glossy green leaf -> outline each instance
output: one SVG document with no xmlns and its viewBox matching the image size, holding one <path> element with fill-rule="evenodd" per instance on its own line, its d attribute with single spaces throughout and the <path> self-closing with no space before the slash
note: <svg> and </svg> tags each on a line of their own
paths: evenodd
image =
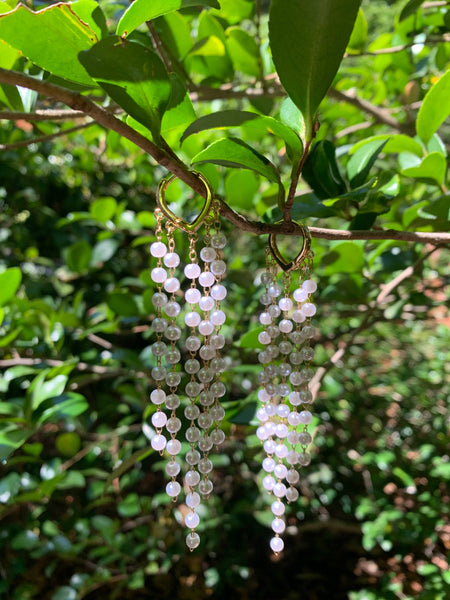
<svg viewBox="0 0 450 600">
<path fill-rule="evenodd" d="M 112 36 L 101 41 L 90 49 L 80 54 L 80 60 L 89 73 L 110 96 L 117 103 L 131 116 L 149 129 L 155 140 L 159 139 L 162 118 L 169 101 L 171 93 L 171 86 L 169 78 L 163 63 L 156 53 L 140 44 Z"/>
<path fill-rule="evenodd" d="M 440 126 L 450 115 L 450 70 L 448 70 L 433 86 L 427 93 L 418 112 L 416 124 L 417 133 L 424 143 L 427 143 Z"/>
<path fill-rule="evenodd" d="M 45 379 L 45 373 L 42 373 L 35 378 L 35 385 L 32 391 L 31 398 L 31 405 L 33 410 L 37 409 L 41 403 L 50 398 L 59 396 L 63 393 L 69 377 L 60 374 L 49 380 Z"/>
<path fill-rule="evenodd" d="M 350 37 L 360 4 L 360 0 L 316 0 L 312 2 L 308 0 L 272 0 L 269 21 L 269 34 L 273 60 L 282 84 L 290 97 L 302 112 L 305 120 L 305 129 L 306 139 L 311 139 L 316 111 L 335 77 Z"/>
<path fill-rule="evenodd" d="M 0 273 L 0 306 L 2 306 L 8 302 L 16 293 L 21 282 L 22 276 L 20 269 L 17 267 L 12 267 Z"/>
<path fill-rule="evenodd" d="M 117 250 L 119 246 L 119 241 L 113 238 L 109 238 L 100 241 L 93 247 L 92 252 L 90 264 L 94 266 L 100 266 L 108 261 L 113 257 Z"/>
<path fill-rule="evenodd" d="M 324 275 L 331 275 L 335 273 L 353 273 L 361 272 L 364 265 L 364 257 L 363 246 L 350 242 L 343 242 L 332 246 L 330 251 L 322 256 L 321 261 L 321 265 L 324 269 Z"/>
<path fill-rule="evenodd" d="M 305 126 L 303 116 L 301 112 L 288 96 L 282 103 L 280 111 L 280 118 L 282 122 L 295 131 L 303 141 L 305 134 Z"/>
<path fill-rule="evenodd" d="M 143 23 L 178 9 L 193 6 L 204 6 L 216 8 L 220 8 L 218 0 L 152 0 L 150 3 L 149 0 L 135 0 L 123 14 L 117 26 L 116 33 L 120 36 L 127 36 L 139 26 Z"/>
<path fill-rule="evenodd" d="M 194 108 L 188 92 L 181 78 L 174 74 L 170 74 L 171 88 L 171 94 L 168 105 L 163 117 L 161 127 L 161 132 L 164 137 L 172 132 L 184 129 L 188 123 L 191 123 L 196 117 Z"/>
<path fill-rule="evenodd" d="M 264 327 L 259 327 L 250 330 L 243 334 L 237 342 L 237 346 L 241 348 L 262 349 L 265 347 L 259 342 L 258 337 L 261 332 L 264 331 Z"/>
<path fill-rule="evenodd" d="M 326 140 L 314 144 L 305 161 L 302 173 L 303 177 L 320 199 L 332 198 L 344 194 L 347 190 L 347 186 L 340 173 L 335 156 L 335 150 L 334 145 L 330 142 Z"/>
<path fill-rule="evenodd" d="M 226 45 L 228 53 L 236 70 L 256 78 L 260 75 L 260 68 L 259 49 L 254 37 L 238 26 L 227 28 L 226 35 Z"/>
<path fill-rule="evenodd" d="M 33 413 L 33 420 L 40 424 L 53 420 L 65 419 L 77 417 L 86 411 L 90 407 L 85 397 L 80 394 L 73 392 L 67 392 L 63 394 L 62 393 L 45 401 L 39 406 L 38 410 Z"/>
<path fill-rule="evenodd" d="M 418 165 L 405 168 L 401 171 L 403 175 L 423 180 L 432 180 L 436 182 L 440 185 L 443 185 L 447 168 L 447 163 L 445 158 L 439 152 L 433 152 L 425 157 Z"/>
<path fill-rule="evenodd" d="M 417 11 L 419 7 L 423 4 L 424 0 L 409 0 L 402 10 L 400 14 L 399 19 L 400 22 L 404 20 Z"/>
<path fill-rule="evenodd" d="M 265 177 L 270 181 L 280 184 L 279 175 L 274 165 L 267 159 L 240 139 L 231 137 L 229 138 L 223 138 L 215 142 L 199 153 L 191 160 L 192 164 L 211 163 L 234 168 L 246 168 L 254 171 Z"/>
<path fill-rule="evenodd" d="M 295 197 L 291 214 L 293 219 L 297 221 L 312 217 L 319 218 L 326 218 L 336 216 L 337 212 L 334 208 L 328 207 L 324 205 L 316 194 L 310 192 Z M 282 220 L 282 214 L 279 208 L 275 208 L 268 212 L 268 215 L 270 222 Z"/>
<path fill-rule="evenodd" d="M 17 3 L 16 0 L 1 0 L 0 3 L 0 14 L 3 14 L 9 12 L 14 9 Z"/>
<path fill-rule="evenodd" d="M 81 20 L 88 25 L 95 34 L 98 40 L 99 40 L 108 35 L 108 30 L 105 16 L 96 0 L 79 0 L 75 2 L 71 2 L 70 7 Z"/>
<path fill-rule="evenodd" d="M 217 112 L 201 117 L 189 126 L 185 131 L 181 139 L 182 142 L 191 135 L 210 129 L 224 129 L 243 126 L 248 131 L 254 130 L 261 131 L 265 131 L 283 139 L 294 156 L 301 156 L 303 151 L 303 146 L 301 141 L 294 131 L 279 121 L 271 117 L 262 116 L 258 114 L 247 111 L 231 110 Z"/>
<path fill-rule="evenodd" d="M 423 147 L 416 139 L 404 134 L 381 134 L 379 135 L 369 137 L 353 145 L 351 152 L 354 153 L 361 148 L 371 142 L 386 141 L 383 151 L 385 153 L 394 153 L 409 152 L 421 157 L 423 156 Z"/>
<path fill-rule="evenodd" d="M 134 296 L 130 293 L 125 293 L 116 292 L 109 294 L 107 301 L 108 306 L 117 314 L 120 316 L 127 317 L 137 316 L 139 312 Z"/>
<path fill-rule="evenodd" d="M 30 60 L 40 67 L 59 77 L 82 84 L 90 86 L 95 84 L 78 60 L 78 53 L 89 48 L 99 40 L 90 27 L 81 20 L 69 4 L 60 3 L 37 12 L 33 12 L 23 5 L 18 5 L 14 11 L 0 16 L 0 38 L 19 51 Z"/>
<path fill-rule="evenodd" d="M 89 243 L 84 240 L 79 240 L 67 248 L 66 257 L 67 266 L 70 270 L 76 273 L 82 273 L 88 268 L 91 260 L 92 253 L 92 249 Z"/>
<path fill-rule="evenodd" d="M 117 209 L 117 202 L 114 198 L 110 197 L 100 198 L 94 201 L 92 205 L 89 207 L 89 211 L 93 217 L 93 218 L 102 223 L 105 223 L 111 219 L 114 215 Z"/>
<path fill-rule="evenodd" d="M 19 93 L 17 87 L 6 84 L 0 84 L 0 102 L 6 105 L 9 109 L 22 111 L 24 107 Z M 19 51 L 13 48 L 0 39 L 0 67 L 7 69 L 12 69 L 21 55 Z"/>
<path fill-rule="evenodd" d="M 368 25 L 364 13 L 360 7 L 358 12 L 356 20 L 348 44 L 348 50 L 351 52 L 362 52 L 364 49 L 366 44 L 368 31 Z"/>
<path fill-rule="evenodd" d="M 24 328 L 20 326 L 20 327 L 15 328 L 11 331 L 5 335 L 1 336 L 0 337 L 0 347 L 7 347 L 19 336 L 23 329 Z"/>
<path fill-rule="evenodd" d="M 374 140 L 361 147 L 353 153 L 347 165 L 347 174 L 352 188 L 356 188 L 362 185 L 366 180 L 373 165 L 386 144 L 386 140 Z"/>
</svg>

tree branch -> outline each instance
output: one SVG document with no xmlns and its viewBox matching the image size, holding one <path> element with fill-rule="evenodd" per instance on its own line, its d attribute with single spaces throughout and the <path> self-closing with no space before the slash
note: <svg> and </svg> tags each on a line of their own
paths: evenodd
<svg viewBox="0 0 450 600">
<path fill-rule="evenodd" d="M 41 143 L 46 141 L 50 141 L 59 137 L 61 137 L 86 128 L 95 124 L 96 124 L 95 120 L 90 122 L 86 123 L 64 130 L 60 130 L 54 133 L 45 135 L 39 137 L 23 140 L 9 144 L 0 144 L 0 150 L 9 150 L 29 146 L 29 145 Z"/>
<path fill-rule="evenodd" d="M 0 120 L 14 120 L 37 121 L 59 121 L 77 119 L 86 117 L 85 112 L 63 109 L 39 109 L 34 112 L 3 111 L 0 111 Z"/>
</svg>

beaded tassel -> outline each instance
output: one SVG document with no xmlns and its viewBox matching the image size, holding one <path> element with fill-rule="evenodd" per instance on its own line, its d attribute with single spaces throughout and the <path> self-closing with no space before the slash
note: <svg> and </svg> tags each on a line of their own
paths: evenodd
<svg viewBox="0 0 450 600">
<path fill-rule="evenodd" d="M 263 487 L 275 496 L 271 509 L 273 514 L 272 529 L 275 535 L 270 541 L 270 547 L 276 554 L 284 549 L 284 543 L 280 536 L 286 527 L 283 516 L 285 512 L 285 500 L 289 503 L 298 500 L 298 491 L 295 486 L 299 481 L 298 467 L 309 465 L 310 458 L 307 448 L 312 440 L 307 428 L 313 417 L 307 408 L 312 401 L 309 384 L 314 374 L 309 364 L 314 354 L 309 342 L 314 335 L 314 329 L 310 324 L 310 318 L 317 312 L 310 296 L 318 288 L 310 278 L 312 255 L 309 249 L 309 237 L 305 229 L 303 250 L 293 262 L 286 264 L 273 241 L 267 254 L 266 270 L 260 278 L 265 288 L 260 299 L 265 308 L 259 318 L 264 328 L 257 339 L 266 347 L 257 356 L 263 367 L 258 377 L 261 385 L 258 395 L 261 405 L 256 414 L 260 423 L 256 434 L 262 442 L 266 453 L 262 466 L 266 474 L 263 480 Z M 298 270 L 299 284 L 291 296 L 292 277 L 294 270 Z M 278 276 L 277 261 L 284 271 L 281 281 Z"/>
<path fill-rule="evenodd" d="M 217 203 L 211 204 L 211 191 L 205 179 L 201 177 L 207 191 L 206 205 L 193 225 L 175 217 L 166 204 L 164 196 L 166 188 L 175 178 L 171 177 L 161 183 L 158 199 L 156 241 L 151 245 L 150 252 L 157 260 L 157 265 L 152 269 L 151 276 L 158 289 L 153 298 L 156 314 L 152 325 L 157 338 L 151 349 L 157 364 L 152 370 L 156 388 L 151 392 L 151 400 L 158 407 L 151 419 L 156 431 L 152 439 L 152 447 L 162 453 L 165 448 L 171 458 L 166 466 L 166 473 L 171 479 L 165 489 L 174 502 L 182 490 L 177 478 L 182 468 L 175 458 L 181 452 L 181 442 L 175 438 L 183 424 L 175 412 L 181 402 L 177 392 L 182 376 L 177 366 L 182 360 L 182 355 L 187 357 L 182 366 L 188 379 L 184 389 L 188 402 L 184 409 L 184 416 L 189 424 L 184 435 L 191 448 L 186 455 L 187 471 L 184 478 L 186 493 L 185 501 L 190 510 L 185 517 L 185 524 L 190 529 L 185 542 L 191 551 L 199 545 L 201 539 L 196 531 L 200 521 L 197 510 L 203 497 L 208 497 L 214 488 L 209 477 L 213 467 L 209 454 L 212 448 L 223 443 L 225 436 L 219 425 L 225 414 L 219 400 L 227 391 L 220 377 L 225 368 L 225 362 L 219 354 L 226 341 L 220 331 L 226 319 L 220 304 L 228 292 L 221 282 L 227 270 L 222 251 L 227 241 L 220 229 Z M 189 237 L 189 263 L 184 266 L 184 277 L 190 284 L 184 295 L 185 305 L 184 318 L 181 314 L 182 308 L 177 300 L 183 296 L 175 271 L 181 262 L 175 251 L 174 228 L 186 231 Z M 205 233 L 200 254 L 202 269 L 198 260 L 197 249 L 198 237 L 196 231 L 205 223 Z M 167 246 L 162 240 L 163 235 L 162 222 L 165 214 L 167 218 Z M 185 336 L 175 321 L 183 317 Z M 162 432 L 164 425 L 170 436 L 169 442 Z M 160 408 L 164 402 L 170 417 Z M 169 342 L 169 346 L 162 341 L 163 333 Z M 162 389 L 163 381 L 171 394 Z M 167 365 L 161 365 L 164 355 Z M 181 351 L 176 347 L 180 343 Z"/>
</svg>

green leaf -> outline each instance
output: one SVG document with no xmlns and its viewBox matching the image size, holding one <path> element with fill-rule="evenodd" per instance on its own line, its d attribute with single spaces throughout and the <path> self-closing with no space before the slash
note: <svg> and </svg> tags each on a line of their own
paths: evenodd
<svg viewBox="0 0 450 600">
<path fill-rule="evenodd" d="M 401 22 L 407 18 L 411 15 L 415 13 L 425 0 L 409 0 L 402 10 L 399 17 L 399 22 Z"/>
<path fill-rule="evenodd" d="M 231 138 L 223 138 L 213 143 L 195 156 L 192 160 L 192 164 L 211 163 L 234 168 L 246 168 L 254 171 L 266 177 L 269 181 L 280 184 L 280 179 L 276 167 L 266 158 L 260 154 L 254 149 L 238 138 L 229 137 Z"/>
<path fill-rule="evenodd" d="M 89 211 L 95 220 L 105 223 L 111 219 L 114 215 L 117 209 L 117 202 L 113 197 L 109 197 L 97 199 L 89 208 Z"/>
<path fill-rule="evenodd" d="M 357 16 L 350 39 L 348 43 L 348 48 L 350 52 L 361 52 L 365 49 L 366 41 L 367 41 L 368 27 L 367 21 L 361 7 L 358 12 Z"/>
<path fill-rule="evenodd" d="M 123 14 L 117 26 L 116 34 L 120 36 L 127 36 L 139 26 L 143 23 L 178 9 L 193 6 L 207 6 L 215 8 L 221 8 L 217 0 L 152 0 L 150 3 L 149 0 L 135 0 Z"/>
<path fill-rule="evenodd" d="M 15 296 L 21 282 L 22 276 L 20 269 L 17 267 L 13 267 L 6 270 L 0 274 L 0 306 L 5 305 L 11 298 Z"/>
<path fill-rule="evenodd" d="M 171 95 L 171 86 L 169 78 L 163 63 L 156 53 L 140 44 L 113 36 L 103 40 L 88 50 L 80 53 L 80 60 L 88 72 L 110 96 L 117 103 L 131 116 L 150 130 L 155 140 L 159 139 L 160 135 L 161 121 Z"/>
<path fill-rule="evenodd" d="M 237 342 L 237 346 L 241 348 L 262 349 L 265 347 L 259 342 L 258 337 L 261 332 L 264 331 L 264 327 L 259 327 L 250 330 L 243 334 Z"/>
<path fill-rule="evenodd" d="M 95 34 L 98 40 L 99 40 L 108 35 L 108 30 L 105 16 L 96 0 L 79 0 L 75 2 L 71 2 L 70 6 L 73 11 L 84 23 L 86 23 Z"/>
<path fill-rule="evenodd" d="M 77 417 L 89 408 L 86 398 L 80 394 L 73 392 L 67 392 L 48 399 L 40 405 L 38 409 L 33 414 L 33 420 L 39 425 L 52 419 L 65 419 Z"/>
<path fill-rule="evenodd" d="M 109 238 L 100 241 L 93 247 L 91 259 L 90 264 L 93 266 L 98 266 L 110 260 L 117 250 L 119 246 L 119 241 L 115 239 Z"/>
<path fill-rule="evenodd" d="M 424 143 L 427 143 L 443 122 L 450 115 L 450 69 L 432 86 L 425 96 L 417 116 L 416 127 L 417 133 Z"/>
<path fill-rule="evenodd" d="M 108 477 L 105 483 L 103 493 L 107 492 L 106 491 L 113 481 L 113 480 L 118 478 L 122 475 L 128 470 L 142 460 L 154 452 L 152 448 L 145 447 L 147 448 L 140 449 L 134 452 L 133 454 L 123 461 L 121 463 Z"/>
<path fill-rule="evenodd" d="M 22 332 L 23 328 L 24 327 L 20 326 L 11 331 L 11 332 L 4 336 L 0 336 L 0 347 L 6 347 L 10 345 L 18 335 Z"/>
<path fill-rule="evenodd" d="M 312 138 L 313 126 L 316 112 L 336 74 L 348 43 L 358 12 L 361 0 L 314 0 L 272 0 L 269 21 L 269 34 L 273 60 L 282 84 L 290 97 L 303 114 L 305 122 L 305 132 L 307 141 Z"/>
<path fill-rule="evenodd" d="M 323 274 L 327 276 L 337 273 L 360 273 L 364 265 L 364 256 L 363 247 L 353 242 L 342 242 L 332 247 L 330 251 L 322 256 L 321 261 L 321 265 L 324 269 Z"/>
<path fill-rule="evenodd" d="M 0 87 L 0 102 L 4 104 L 12 110 L 23 111 L 24 108 L 20 94 L 16 86 L 6 84 L 2 84 Z M 7 69 L 12 69 L 21 55 L 19 51 L 13 48 L 0 39 L 0 67 Z"/>
<path fill-rule="evenodd" d="M 72 272 L 79 273 L 86 271 L 90 264 L 92 253 L 92 249 L 89 243 L 84 240 L 79 240 L 67 248 L 66 257 L 67 265 Z"/>
<path fill-rule="evenodd" d="M 229 110 L 217 112 L 201 117 L 195 121 L 186 129 L 181 138 L 181 143 L 191 135 L 210 129 L 224 129 L 241 126 L 250 131 L 255 130 L 268 132 L 283 139 L 290 150 L 290 155 L 301 156 L 303 151 L 303 146 L 301 141 L 294 131 L 289 127 L 271 117 L 263 116 L 249 111 Z"/>
<path fill-rule="evenodd" d="M 438 152 L 433 152 L 424 158 L 419 165 L 405 168 L 401 171 L 403 175 L 426 181 L 431 180 L 436 182 L 440 185 L 443 185 L 447 168 L 447 163 L 445 158 Z"/>
<path fill-rule="evenodd" d="M 301 220 L 308 217 L 325 218 L 333 216 L 337 213 L 332 208 L 326 207 L 314 193 L 306 193 L 295 197 L 292 212 L 292 216 L 294 220 Z M 279 218 L 281 218 L 280 214 Z"/>
<path fill-rule="evenodd" d="M 325 140 L 314 144 L 305 161 L 302 172 L 302 176 L 320 199 L 333 198 L 347 192 L 347 186 L 341 175 L 336 161 L 334 145 L 329 141 Z"/>
<path fill-rule="evenodd" d="M 295 131 L 302 140 L 304 139 L 305 131 L 305 125 L 302 113 L 292 101 L 288 96 L 282 103 L 280 111 L 280 118 L 282 122 Z"/>
<path fill-rule="evenodd" d="M 245 210 L 253 210 L 255 206 L 255 197 L 259 188 L 259 182 L 253 171 L 245 170 L 236 170 L 230 172 L 227 176 L 225 182 L 225 197 L 232 200 L 233 206 Z"/>
<path fill-rule="evenodd" d="M 351 153 L 354 153 L 368 143 L 379 141 L 387 141 L 382 151 L 385 153 L 392 153 L 409 152 L 415 154 L 419 157 L 423 157 L 423 147 L 418 141 L 404 134 L 379 134 L 381 135 L 372 136 L 357 143 L 352 146 Z"/>
<path fill-rule="evenodd" d="M 236 70 L 256 78 L 260 75 L 260 68 L 259 49 L 254 37 L 239 27 L 236 26 L 226 29 L 226 47 L 235 69 Z"/>
<path fill-rule="evenodd" d="M 69 4 L 60 3 L 37 12 L 32 11 L 20 4 L 12 11 L 0 17 L 0 38 L 21 52 L 30 60 L 40 67 L 59 77 L 90 86 L 95 84 L 78 60 L 78 53 L 87 49 L 97 42 L 97 37 L 90 27 L 81 20 Z"/>
<path fill-rule="evenodd" d="M 162 135 L 165 136 L 171 132 L 176 131 L 185 127 L 187 123 L 191 123 L 196 117 L 194 108 L 188 92 L 182 80 L 175 73 L 169 75 L 172 89 L 170 99 L 162 120 L 161 129 Z"/>
<path fill-rule="evenodd" d="M 131 317 L 136 316 L 140 313 L 133 295 L 130 293 L 112 292 L 114 293 L 109 294 L 107 301 L 108 306 L 117 314 L 121 316 L 127 317 Z"/>
<path fill-rule="evenodd" d="M 49 380 L 44 380 L 46 373 L 44 372 L 39 375 L 35 378 L 36 384 L 32 390 L 31 401 L 31 405 L 33 410 L 37 409 L 41 403 L 48 399 L 61 395 L 65 388 L 68 380 L 68 377 L 64 375 L 59 375 Z"/>
<path fill-rule="evenodd" d="M 370 171 L 377 158 L 386 144 L 385 140 L 375 140 L 364 145 L 354 152 L 347 165 L 347 174 L 352 188 L 356 188 L 360 186 L 365 182 Z"/>
</svg>

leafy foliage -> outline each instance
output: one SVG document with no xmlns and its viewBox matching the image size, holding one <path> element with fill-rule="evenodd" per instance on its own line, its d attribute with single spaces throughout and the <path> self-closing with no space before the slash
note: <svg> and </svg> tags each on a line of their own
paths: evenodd
<svg viewBox="0 0 450 600">
<path fill-rule="evenodd" d="M 153 357 L 151 353 L 152 288 L 147 248 L 154 239 L 155 190 L 163 174 L 131 141 L 93 123 L 59 138 L 58 133 L 86 123 L 77 116 L 34 121 L 29 114 L 49 110 L 48 98 L 2 82 L 0 89 L 1 110 L 27 112 L 0 123 L 0 443 L 1 597 L 15 599 L 172 598 L 297 598 L 299 588 L 318 598 L 444 600 L 448 595 L 448 483 L 450 479 L 446 421 L 449 392 L 446 274 L 448 258 L 443 247 L 390 241 L 312 241 L 320 293 L 315 365 L 325 369 L 317 400 L 312 465 L 302 472 L 300 504 L 289 508 L 286 552 L 275 566 L 267 552 L 268 498 L 259 493 L 261 449 L 254 434 L 256 401 L 259 274 L 264 263 L 265 241 L 223 224 L 231 241 L 226 258 L 231 302 L 227 306 L 226 430 L 230 441 L 213 457 L 215 493 L 202 513 L 202 545 L 193 555 L 184 552 L 183 505 L 175 508 L 163 492 L 164 460 L 149 449 Z M 291 212 L 294 219 L 329 229 L 441 232 L 449 228 L 448 169 L 448 8 L 420 2 L 345 2 L 327 12 L 330 2 L 254 2 L 242 0 L 119 3 L 109 0 L 54 4 L 34 1 L 33 11 L 10 0 L 0 2 L 0 67 L 58 84 L 90 98 L 186 164 L 195 164 L 234 210 L 268 223 L 280 220 L 288 183 L 298 168 L 319 104 L 321 128 L 305 162 Z M 180 215 L 190 194 L 186 186 L 175 182 L 168 189 L 171 205 Z M 187 256 L 186 240 L 178 234 L 176 247 Z M 273 64 L 288 94 L 278 85 Z"/>
</svg>

